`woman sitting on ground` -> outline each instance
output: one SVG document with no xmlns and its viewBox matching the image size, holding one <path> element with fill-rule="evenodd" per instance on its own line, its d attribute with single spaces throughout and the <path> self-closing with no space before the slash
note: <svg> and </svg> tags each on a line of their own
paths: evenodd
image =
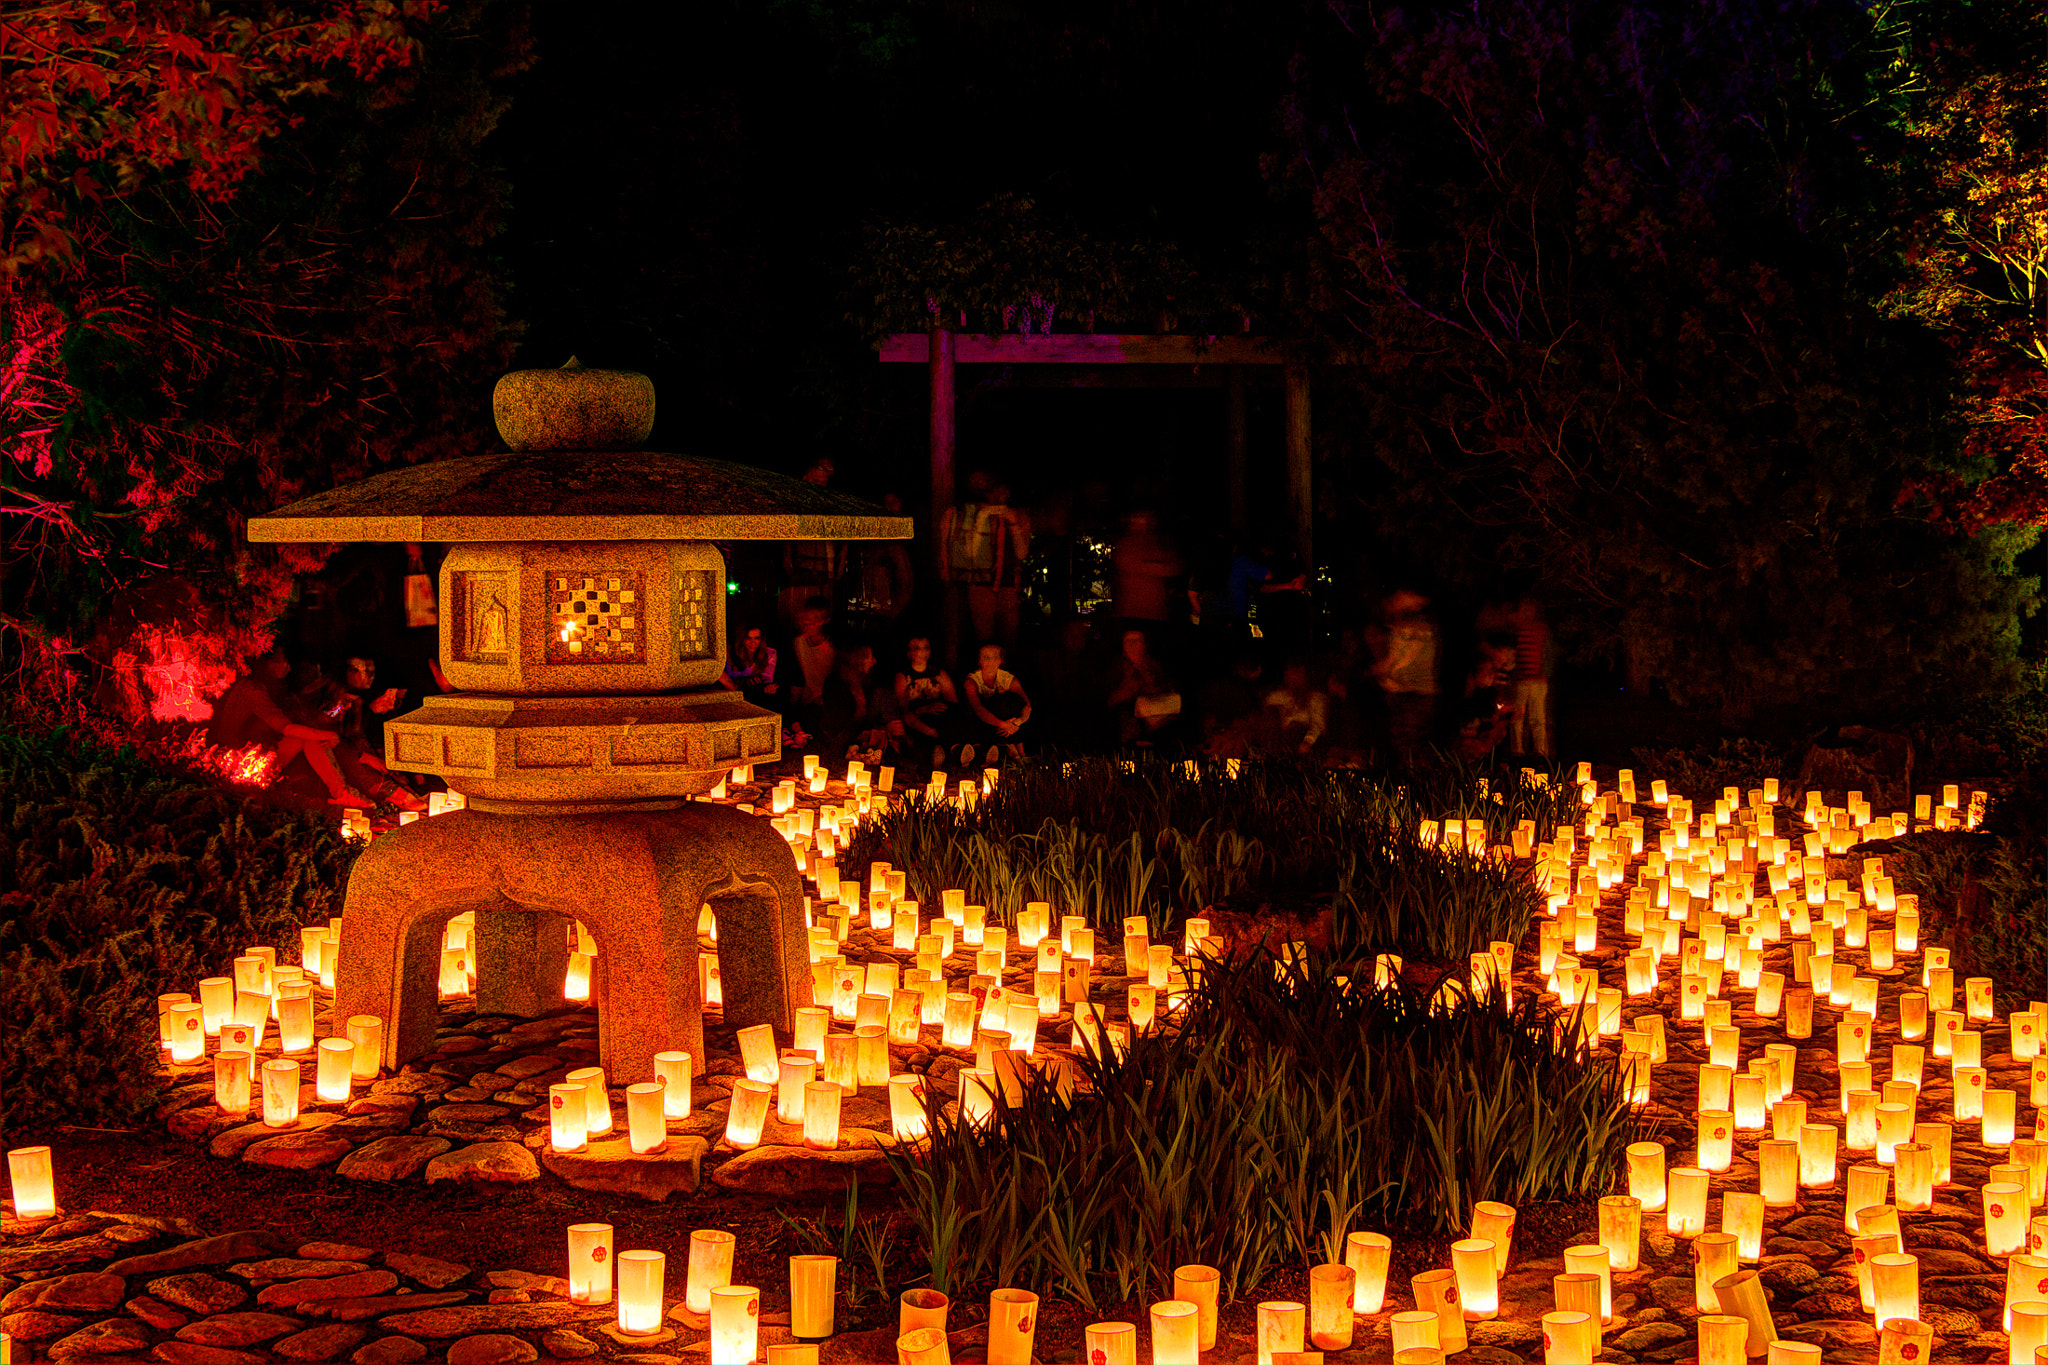
<svg viewBox="0 0 2048 1365">
<path fill-rule="evenodd" d="M 333 749 L 342 741 L 338 729 L 308 725 L 293 720 L 286 710 L 285 684 L 291 665 L 283 654 L 271 651 L 255 659 L 246 673 L 216 703 L 207 734 L 208 743 L 224 750 L 240 750 L 254 746 L 274 754 L 276 776 L 284 774 L 295 761 L 303 760 L 329 793 L 329 805 L 368 810 L 375 804 L 347 786 L 335 761 Z"/>
<path fill-rule="evenodd" d="M 959 694 L 947 671 L 933 664 L 930 638 L 913 635 L 906 645 L 907 668 L 894 676 L 895 716 L 891 724 L 892 746 L 907 759 L 928 760 L 933 768 L 942 766 L 946 749 L 958 740 L 961 710 Z"/>
<path fill-rule="evenodd" d="M 777 650 L 766 642 L 761 627 L 755 626 L 746 629 L 735 642 L 719 680 L 722 687 L 739 692 L 750 702 L 766 705 L 779 691 L 776 680 Z"/>
<path fill-rule="evenodd" d="M 1105 702 L 1116 726 L 1118 743 L 1146 743 L 1178 718 L 1181 710 L 1181 699 L 1163 663 L 1150 654 L 1148 637 L 1141 629 L 1125 630 L 1114 682 Z"/>
<path fill-rule="evenodd" d="M 885 700 L 873 683 L 874 655 L 868 644 L 856 644 L 839 653 L 824 688 L 822 711 L 824 722 L 820 738 L 823 751 L 835 767 L 846 759 L 857 759 L 865 763 L 878 763 L 887 737 Z"/>
</svg>

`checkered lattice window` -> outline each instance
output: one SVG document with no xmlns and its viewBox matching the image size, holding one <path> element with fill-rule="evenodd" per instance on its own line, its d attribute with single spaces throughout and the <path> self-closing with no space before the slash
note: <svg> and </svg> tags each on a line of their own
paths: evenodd
<svg viewBox="0 0 2048 1365">
<path fill-rule="evenodd" d="M 643 662 L 645 652 L 642 616 L 643 597 L 639 572 L 558 573 L 550 574 L 551 629 L 547 649 L 547 662 L 609 664 Z"/>
<path fill-rule="evenodd" d="M 708 570 L 686 570 L 678 574 L 676 610 L 678 626 L 678 657 L 680 661 L 701 660 L 716 657 L 714 638 L 715 617 L 714 613 L 715 595 L 719 586 L 718 575 Z"/>
</svg>

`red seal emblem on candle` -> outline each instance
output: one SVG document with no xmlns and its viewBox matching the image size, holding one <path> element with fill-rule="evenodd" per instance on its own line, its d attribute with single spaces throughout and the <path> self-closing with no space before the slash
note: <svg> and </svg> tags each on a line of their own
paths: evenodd
<svg viewBox="0 0 2048 1365">
<path fill-rule="evenodd" d="M 185 1023 L 185 1028 L 189 1031 L 199 1029 L 201 1026 L 199 1019 L 188 1017 Z"/>
<path fill-rule="evenodd" d="M 607 1258 L 608 1253 L 606 1247 L 600 1244 L 591 1247 L 591 1257 L 594 1262 L 603 1263 Z"/>
<path fill-rule="evenodd" d="M 1032 1327 L 1032 1318 L 1027 1314 L 1020 1318 L 1017 1325 L 1017 1330 L 1021 1333 L 1030 1331 Z"/>
<path fill-rule="evenodd" d="M 1456 1303 L 1456 1290 L 1455 1286 L 1447 1286 L 1444 1291 L 1444 1303 Z"/>
<path fill-rule="evenodd" d="M 1712 1136 L 1717 1139 L 1725 1138 L 1727 1135 L 1727 1130 L 1723 1127 L 1717 1126 L 1713 1131 Z"/>
<path fill-rule="evenodd" d="M 1903 1344 L 1901 1352 L 1903 1358 L 1909 1361 L 1916 1360 L 1919 1354 L 1918 1345 L 1910 1342 Z"/>
<path fill-rule="evenodd" d="M 551 1107 L 558 1110 L 564 1108 L 564 1101 L 563 1097 L 559 1095 L 551 1096 Z"/>
<path fill-rule="evenodd" d="M 2003 1217 L 2005 1213 L 2004 1205 L 1998 1204 L 1992 1204 L 1990 1207 L 1990 1212 L 1993 1217 Z"/>
<path fill-rule="evenodd" d="M 759 1303 L 758 1298 L 750 1298 L 747 1303 L 747 1312 L 750 1317 L 757 1317 L 759 1312 Z"/>
</svg>

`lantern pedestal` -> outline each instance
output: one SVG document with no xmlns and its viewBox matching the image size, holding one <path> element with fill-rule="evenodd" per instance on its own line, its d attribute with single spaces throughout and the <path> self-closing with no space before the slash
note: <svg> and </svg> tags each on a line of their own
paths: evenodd
<svg viewBox="0 0 2048 1365">
<path fill-rule="evenodd" d="M 529 813 L 543 808 L 568 813 L 646 805 L 675 806 L 692 793 L 709 792 L 735 765 L 775 763 L 781 756 L 781 718 L 721 688 L 668 695 L 548 696 L 460 693 L 431 697 L 418 709 L 385 724 L 387 763 L 394 769 L 435 775 L 466 796 L 470 810 Z"/>
<path fill-rule="evenodd" d="M 697 923 L 706 902 L 718 916 L 726 1022 L 739 1026 L 767 1023 L 787 1032 L 810 984 L 801 884 L 789 846 L 766 821 L 717 805 L 686 802 L 667 810 L 518 815 L 465 810 L 404 826 L 365 849 L 351 873 L 343 909 L 336 1007 L 339 1017 L 373 1014 L 386 1020 L 383 1063 L 392 1070 L 433 1049 L 439 1018 L 437 986 L 442 927 L 457 913 L 482 906 L 505 914 L 544 912 L 580 920 L 596 940 L 605 969 L 593 980 L 592 997 L 599 1010 L 600 1062 L 613 1076 L 653 1075 L 655 1053 L 677 1048 L 703 1056 Z"/>
<path fill-rule="evenodd" d="M 703 1055 L 697 923 L 706 902 L 718 913 L 726 1022 L 788 1029 L 810 989 L 803 889 L 790 847 L 766 820 L 689 799 L 714 790 L 732 769 L 780 759 L 781 720 L 718 685 L 726 662 L 726 564 L 719 544 L 733 541 L 909 539 L 911 521 L 827 489 L 743 464 L 628 448 L 652 430 L 652 384 L 642 375 L 568 368 L 501 378 L 492 409 L 510 452 L 419 462 L 297 501 L 246 523 L 250 540 L 263 543 L 448 542 L 436 590 L 439 667 L 453 690 L 385 723 L 385 763 L 392 770 L 436 775 L 468 799 L 468 809 L 411 824 L 376 840 L 354 865 L 343 906 L 336 1015 L 385 1018 L 383 1063 L 394 1068 L 433 1048 L 442 926 L 459 912 L 478 909 L 481 1008 L 535 1014 L 561 1003 L 547 925 L 522 935 L 502 917 L 540 911 L 579 919 L 598 945 L 590 997 L 599 1009 L 601 1063 L 613 1077 L 647 1078 L 660 1051 Z"/>
</svg>

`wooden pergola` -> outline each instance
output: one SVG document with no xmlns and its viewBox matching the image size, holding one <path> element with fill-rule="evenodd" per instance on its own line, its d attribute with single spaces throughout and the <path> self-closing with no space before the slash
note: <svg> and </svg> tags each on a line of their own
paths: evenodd
<svg viewBox="0 0 2048 1365">
<path fill-rule="evenodd" d="M 1283 370 L 1287 504 L 1293 545 L 1305 569 L 1314 566 L 1309 367 L 1285 355 L 1275 339 L 1238 335 L 1204 337 L 1168 334 L 967 334 L 936 327 L 925 333 L 892 334 L 883 342 L 879 358 L 886 363 L 922 363 L 928 365 L 930 384 L 930 517 L 936 556 L 936 529 L 956 498 L 956 366 L 965 364 L 1026 365 L 1215 367 L 1224 370 L 1228 405 L 1228 495 L 1233 529 L 1243 529 L 1247 499 L 1246 450 L 1246 366 L 1280 366 Z"/>
</svg>

